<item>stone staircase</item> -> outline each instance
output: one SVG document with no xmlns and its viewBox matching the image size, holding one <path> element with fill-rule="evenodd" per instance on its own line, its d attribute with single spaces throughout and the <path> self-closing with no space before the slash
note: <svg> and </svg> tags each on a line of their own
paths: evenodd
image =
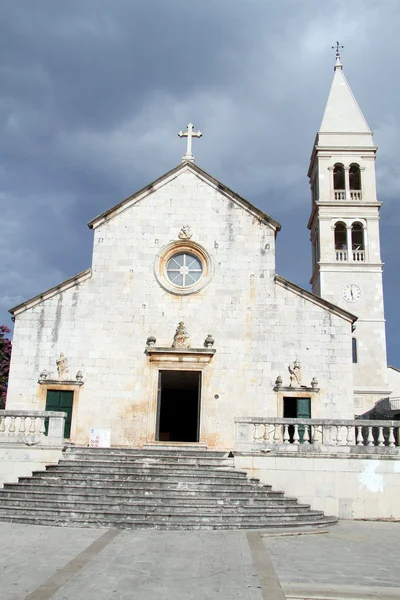
<svg viewBox="0 0 400 600">
<path fill-rule="evenodd" d="M 106 449 L 68 448 L 58 465 L 47 467 L 45 471 L 34 472 L 32 477 L 21 477 L 18 483 L 7 484 L 0 491 L 0 521 L 60 526 L 173 529 L 224 529 L 308 526 L 323 526 L 335 523 L 335 518 L 327 517 L 321 512 L 310 510 L 309 505 L 299 504 L 295 498 L 289 498 L 254 479 L 248 479 L 246 473 L 235 470 L 233 460 L 227 453 L 190 448 L 156 448 L 130 449 Z"/>
</svg>

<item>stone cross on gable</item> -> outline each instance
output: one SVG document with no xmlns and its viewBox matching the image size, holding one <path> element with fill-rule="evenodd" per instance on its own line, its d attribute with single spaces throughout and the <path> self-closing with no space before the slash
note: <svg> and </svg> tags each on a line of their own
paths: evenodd
<svg viewBox="0 0 400 600">
<path fill-rule="evenodd" d="M 187 147 L 186 154 L 182 157 L 182 162 L 187 161 L 194 162 L 194 157 L 192 153 L 192 138 L 195 137 L 199 138 L 202 136 L 202 132 L 198 131 L 193 131 L 194 127 L 193 123 L 189 123 L 187 127 L 186 133 L 181 130 L 178 134 L 179 137 L 187 137 Z"/>
</svg>

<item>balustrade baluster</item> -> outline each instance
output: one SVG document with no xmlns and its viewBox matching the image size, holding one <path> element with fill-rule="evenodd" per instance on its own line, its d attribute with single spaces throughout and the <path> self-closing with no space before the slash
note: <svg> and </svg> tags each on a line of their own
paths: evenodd
<svg viewBox="0 0 400 600">
<path fill-rule="evenodd" d="M 303 442 L 305 444 L 310 444 L 310 436 L 309 432 L 310 426 L 308 425 L 304 425 L 304 429 Z"/>
<path fill-rule="evenodd" d="M 372 431 L 372 426 L 368 426 L 368 430 L 367 443 L 368 446 L 373 446 L 374 444 L 374 439 Z"/>
<path fill-rule="evenodd" d="M 20 417 L 20 421 L 19 432 L 21 433 L 25 433 L 25 425 L 26 417 L 22 416 Z"/>
<path fill-rule="evenodd" d="M 278 444 L 280 440 L 280 426 L 275 424 L 274 426 L 273 443 Z"/>
<path fill-rule="evenodd" d="M 30 417 L 30 425 L 29 432 L 31 433 L 35 433 L 36 431 L 36 421 L 35 417 Z"/>
<path fill-rule="evenodd" d="M 46 429 L 45 426 L 45 418 L 41 417 L 40 416 L 39 427 L 39 433 L 41 434 L 45 434 Z"/>
<path fill-rule="evenodd" d="M 346 428 L 347 430 L 346 441 L 346 445 L 352 445 L 353 443 L 353 427 L 348 425 Z"/>
<path fill-rule="evenodd" d="M 290 440 L 289 431 L 289 426 L 288 424 L 284 424 L 284 431 L 283 438 L 284 444 L 289 444 Z"/>
<path fill-rule="evenodd" d="M 4 433 L 5 431 L 5 418 L 4 416 L 0 416 L 0 433 Z"/>
<path fill-rule="evenodd" d="M 389 436 L 388 440 L 389 444 L 389 447 L 394 447 L 395 445 L 394 428 L 395 427 L 391 426 L 389 428 Z"/>
<path fill-rule="evenodd" d="M 299 430 L 298 432 L 299 425 L 295 423 L 294 428 L 293 443 L 295 444 L 299 444 L 300 437 L 299 434 Z"/>
<path fill-rule="evenodd" d="M 363 435 L 362 430 L 362 426 L 358 426 L 356 427 L 357 431 L 357 444 L 358 446 L 362 446 L 364 443 Z"/>
<path fill-rule="evenodd" d="M 382 446 L 386 445 L 384 443 L 383 427 L 381 426 L 379 426 L 378 431 L 379 431 L 378 438 L 378 446 Z"/>
<path fill-rule="evenodd" d="M 313 425 L 315 426 L 312 426 L 312 430 L 313 444 L 317 444 L 321 443 L 322 437 L 322 429 L 319 428 L 321 427 L 317 425 Z"/>
<path fill-rule="evenodd" d="M 337 426 L 336 427 L 336 445 L 341 445 L 342 439 L 342 429 L 340 425 L 339 425 Z"/>
<path fill-rule="evenodd" d="M 8 430 L 10 433 L 14 433 L 16 428 L 15 425 L 16 417 L 12 416 L 10 419 L 10 422 Z"/>
</svg>

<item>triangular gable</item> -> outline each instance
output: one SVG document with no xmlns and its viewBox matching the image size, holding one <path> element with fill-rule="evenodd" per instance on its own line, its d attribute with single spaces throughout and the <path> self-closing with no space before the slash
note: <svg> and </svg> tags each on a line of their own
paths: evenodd
<svg viewBox="0 0 400 600">
<path fill-rule="evenodd" d="M 250 213 L 264 223 L 269 225 L 276 232 L 281 229 L 281 225 L 271 217 L 231 190 L 226 186 L 214 178 L 201 168 L 191 162 L 185 161 L 153 182 L 101 214 L 88 223 L 89 228 L 94 229 L 113 217 L 129 208 L 153 192 L 167 184 L 183 172 L 188 171 L 193 173 L 243 209 Z"/>
</svg>

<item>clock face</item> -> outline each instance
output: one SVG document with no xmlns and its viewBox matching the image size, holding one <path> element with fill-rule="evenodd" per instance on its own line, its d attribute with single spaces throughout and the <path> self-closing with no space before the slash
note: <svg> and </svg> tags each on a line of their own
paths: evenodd
<svg viewBox="0 0 400 600">
<path fill-rule="evenodd" d="M 361 295 L 361 291 L 359 287 L 357 285 L 353 284 L 348 284 L 343 290 L 342 295 L 345 301 L 350 302 L 356 302 L 360 299 Z"/>
</svg>

